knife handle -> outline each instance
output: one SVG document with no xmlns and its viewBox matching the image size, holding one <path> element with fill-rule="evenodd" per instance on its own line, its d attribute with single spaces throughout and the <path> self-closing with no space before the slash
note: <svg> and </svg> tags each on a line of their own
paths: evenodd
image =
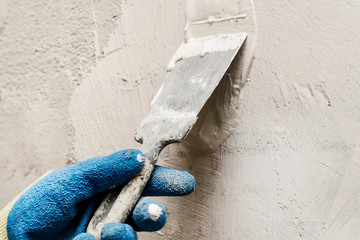
<svg viewBox="0 0 360 240">
<path fill-rule="evenodd" d="M 137 202 L 142 192 L 151 176 L 155 163 L 150 161 L 146 156 L 144 166 L 138 174 L 130 180 L 127 183 L 121 190 L 115 190 L 107 194 L 94 214 L 87 227 L 86 232 L 91 234 L 99 240 L 101 236 L 101 231 L 104 226 L 108 223 L 113 222 L 124 222 L 127 218 Z"/>
</svg>

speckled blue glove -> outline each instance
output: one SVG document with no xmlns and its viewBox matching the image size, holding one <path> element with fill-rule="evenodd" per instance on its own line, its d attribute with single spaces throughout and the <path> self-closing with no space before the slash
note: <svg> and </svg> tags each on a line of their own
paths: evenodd
<svg viewBox="0 0 360 240">
<path fill-rule="evenodd" d="M 8 216 L 7 231 L 9 240 L 75 239 L 79 240 L 96 239 L 88 233 L 84 233 L 87 225 L 92 215 L 103 196 L 103 192 L 121 185 L 133 177 L 144 166 L 143 155 L 139 150 L 123 150 L 109 156 L 93 158 L 73 165 L 64 169 L 54 171 L 42 178 L 27 190 L 17 201 L 12 208 Z M 122 223 L 109 223 L 102 229 L 101 239 L 105 240 L 126 239 L 124 240 L 136 239 L 136 234 L 134 230 L 141 231 L 156 231 L 162 228 L 166 222 L 166 216 L 165 209 L 155 201 L 148 198 L 141 198 L 137 204 L 132 214 L 129 218 L 130 225 Z M 186 172 L 157 166 L 143 193 L 148 196 L 182 196 L 191 193 L 194 189 L 196 184 L 193 176 Z"/>
</svg>

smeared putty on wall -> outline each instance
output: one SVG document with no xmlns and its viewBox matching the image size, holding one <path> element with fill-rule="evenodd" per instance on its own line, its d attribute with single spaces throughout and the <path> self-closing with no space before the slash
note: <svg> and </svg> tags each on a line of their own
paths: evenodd
<svg viewBox="0 0 360 240">
<path fill-rule="evenodd" d="M 187 138 L 183 144 L 191 148 L 206 152 L 215 151 L 232 132 L 235 127 L 239 124 L 238 109 L 238 103 L 241 97 L 242 90 L 247 84 L 248 76 L 254 57 L 257 38 L 257 30 L 254 5 L 252 1 L 246 0 L 237 2 L 233 1 L 226 1 L 222 2 L 214 1 L 201 1 L 187 0 L 186 16 L 187 22 L 185 29 L 185 42 L 193 37 L 214 36 L 222 34 L 232 34 L 241 32 L 245 32 L 248 36 L 246 41 L 240 52 L 221 82 L 199 115 L 199 119 Z"/>
</svg>

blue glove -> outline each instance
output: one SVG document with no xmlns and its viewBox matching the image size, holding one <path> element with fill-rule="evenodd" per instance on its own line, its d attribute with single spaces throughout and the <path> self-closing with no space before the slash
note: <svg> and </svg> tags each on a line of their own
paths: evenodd
<svg viewBox="0 0 360 240">
<path fill-rule="evenodd" d="M 97 239 L 85 232 L 86 227 L 103 196 L 103 192 L 123 184 L 133 177 L 144 165 L 144 155 L 139 150 L 123 150 L 109 156 L 93 158 L 73 165 L 64 169 L 53 171 L 30 187 L 16 202 L 10 212 L 8 218 L 7 230 L 9 240 L 74 239 L 80 240 L 91 239 Z M 136 239 L 136 234 L 134 230 L 141 231 L 156 231 L 162 228 L 166 222 L 165 208 L 155 201 L 148 198 L 140 198 L 132 214 L 128 219 L 132 226 L 122 223 L 109 223 L 102 229 L 101 239 L 105 240 L 126 239 L 124 240 Z M 144 196 L 181 196 L 189 194 L 194 190 L 196 184 L 194 177 L 187 172 L 156 166 L 152 175 L 143 193 Z"/>
</svg>

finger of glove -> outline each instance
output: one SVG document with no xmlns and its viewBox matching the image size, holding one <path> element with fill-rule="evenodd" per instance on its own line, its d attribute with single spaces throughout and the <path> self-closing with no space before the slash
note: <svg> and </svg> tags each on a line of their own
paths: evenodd
<svg viewBox="0 0 360 240">
<path fill-rule="evenodd" d="M 136 240 L 137 238 L 136 233 L 132 227 L 130 225 L 122 223 L 117 223 L 111 222 L 113 223 L 109 223 L 104 226 L 101 232 L 101 240 Z"/>
<path fill-rule="evenodd" d="M 120 185 L 132 178 L 144 165 L 144 155 L 138 150 L 131 149 L 120 151 L 105 157 L 96 157 L 73 165 L 67 168 L 59 170 L 56 170 L 47 177 L 51 178 L 53 179 L 49 183 L 56 187 L 57 184 L 65 188 L 65 191 L 68 196 L 74 196 L 76 202 L 87 199 L 98 193 Z M 60 195 L 64 195 L 63 191 Z"/>
<path fill-rule="evenodd" d="M 94 236 L 88 233 L 82 233 L 78 235 L 74 238 L 72 239 L 75 240 L 97 240 Z"/>
<path fill-rule="evenodd" d="M 151 232 L 159 230 L 165 226 L 167 218 L 165 208 L 160 204 L 156 201 L 150 198 L 141 197 L 135 207 L 130 217 L 129 222 L 133 227 L 136 231 L 147 231 Z"/>
<path fill-rule="evenodd" d="M 153 171 L 152 175 L 145 188 L 142 195 L 145 196 L 182 196 L 187 195 L 193 192 L 196 186 L 196 182 L 194 177 L 188 172 L 169 168 L 160 166 L 156 166 Z"/>
</svg>

